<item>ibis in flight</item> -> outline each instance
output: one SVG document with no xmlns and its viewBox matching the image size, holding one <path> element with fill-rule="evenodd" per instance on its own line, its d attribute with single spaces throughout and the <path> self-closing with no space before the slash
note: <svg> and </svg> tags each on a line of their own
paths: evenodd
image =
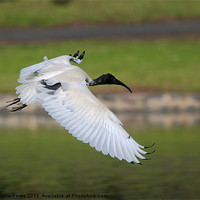
<svg viewBox="0 0 200 200">
<path fill-rule="evenodd" d="M 111 84 L 120 85 L 132 92 L 129 87 L 109 73 L 101 75 L 101 76 L 95 79 L 90 78 L 82 69 L 77 66 L 71 64 L 70 62 L 80 64 L 85 54 L 85 50 L 79 57 L 79 50 L 72 56 L 71 54 L 57 57 L 49 60 L 45 56 L 43 62 L 24 68 L 20 72 L 20 76 L 18 82 L 22 84 L 16 87 L 16 93 L 18 97 L 8 103 L 7 107 L 12 106 L 11 112 L 18 111 L 35 102 L 39 102 L 49 115 L 57 121 L 75 137 L 85 143 L 89 143 L 91 147 L 95 147 L 96 151 L 100 151 L 105 155 L 109 155 L 114 158 L 115 157 L 121 160 L 125 160 L 130 163 L 135 163 L 142 164 L 138 159 L 147 160 L 143 155 L 150 154 L 144 150 L 146 147 L 139 144 L 125 131 L 120 120 L 102 103 L 92 94 L 88 88 L 88 86 L 93 86 L 107 84 Z M 14 104 L 18 105 L 13 107 Z"/>
</svg>

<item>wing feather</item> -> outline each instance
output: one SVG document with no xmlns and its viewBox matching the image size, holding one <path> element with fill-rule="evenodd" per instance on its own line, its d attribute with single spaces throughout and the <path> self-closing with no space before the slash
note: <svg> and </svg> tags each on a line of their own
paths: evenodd
<svg viewBox="0 0 200 200">
<path fill-rule="evenodd" d="M 114 139 L 116 140 L 116 144 L 117 148 L 116 147 L 118 157 L 121 161 L 124 157 L 121 145 L 120 140 L 120 139 L 121 138 L 117 137 Z"/>
<path fill-rule="evenodd" d="M 101 151 L 105 155 L 109 154 L 112 157 L 116 157 L 121 160 L 126 160 L 129 162 L 134 162 L 139 163 L 137 157 L 141 159 L 146 159 L 140 154 L 146 154 L 146 152 L 140 149 L 144 147 L 140 145 L 132 138 L 129 135 L 123 128 L 121 123 L 117 117 L 109 110 L 90 92 L 85 84 L 81 82 L 68 83 L 67 87 L 62 87 L 58 89 L 52 94 L 49 93 L 47 89 L 40 85 L 38 88 L 39 92 L 38 99 L 44 109 L 55 119 L 64 127 L 75 137 L 85 143 L 89 143 L 91 147 L 95 147 L 96 151 Z"/>
<path fill-rule="evenodd" d="M 85 143 L 89 143 L 91 140 L 91 138 L 94 133 L 94 132 L 97 128 L 97 126 L 93 124 L 91 128 L 89 129 L 91 130 L 88 130 L 87 134 L 85 134 L 84 138 L 81 140 Z"/>
<path fill-rule="evenodd" d="M 104 143 L 105 145 L 106 137 L 107 133 L 105 132 L 104 131 L 100 141 L 99 140 L 100 145 L 99 143 L 101 151 L 103 151 Z"/>
<path fill-rule="evenodd" d="M 97 127 L 94 132 L 91 138 L 90 142 L 89 142 L 91 147 L 95 147 L 97 139 L 99 138 L 100 134 L 99 133 L 102 127 L 103 126 L 97 126 Z"/>
</svg>

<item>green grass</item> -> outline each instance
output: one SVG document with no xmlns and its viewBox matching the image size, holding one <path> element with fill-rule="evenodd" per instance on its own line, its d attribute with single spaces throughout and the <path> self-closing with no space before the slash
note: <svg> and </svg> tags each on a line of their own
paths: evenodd
<svg viewBox="0 0 200 200">
<path fill-rule="evenodd" d="M 200 86 L 199 82 L 200 76 L 199 58 L 200 52 L 200 41 L 181 40 L 151 41 L 140 41 L 134 40 L 130 41 L 104 40 L 80 40 L 78 41 L 69 41 L 60 43 L 40 44 L 29 44 L 17 45 L 1 46 L 0 51 L 1 58 L 0 61 L 0 92 L 7 92 L 14 93 L 14 88 L 18 85 L 17 81 L 20 69 L 42 61 L 44 56 L 51 58 L 66 54 L 73 53 L 78 50 L 86 50 L 86 55 L 84 60 L 80 67 L 88 73 L 91 78 L 95 78 L 101 75 L 101 74 L 110 72 L 122 81 L 132 86 L 133 91 L 140 90 L 137 88 L 144 87 L 148 89 L 155 88 L 159 91 L 175 91 L 179 92 L 188 91 L 200 91 Z M 103 88 L 105 86 L 99 86 L 94 88 L 97 89 Z M 113 88 L 121 88 L 118 86 L 110 86 Z"/>
<path fill-rule="evenodd" d="M 52 1 L 46 0 L 41 1 L 37 0 L 26 1 L 24 0 L 15 0 L 10 1 L 0 1 L 0 27 L 20 27 L 41 26 L 46 27 L 58 25 L 80 24 L 82 25 L 105 24 L 115 23 L 119 24 L 136 23 L 160 20 L 176 20 L 188 18 L 195 18 L 200 16 L 200 2 L 196 0 L 182 0 L 171 1 L 165 0 L 144 0 L 140 1 L 136 0 L 113 0 L 109 1 L 89 0 L 72 0 L 67 4 L 58 6 L 52 3 Z"/>
<path fill-rule="evenodd" d="M 134 165 L 114 159 L 109 156 L 105 156 L 93 149 L 87 144 L 78 141 L 64 130 L 53 130 L 33 131 L 27 130 L 9 131 L 1 130 L 0 138 L 0 193 L 6 193 L 27 194 L 25 193 L 40 194 L 44 193 L 51 194 L 59 193 L 66 194 L 104 194 L 117 199 L 197 199 L 199 196 L 200 173 L 199 168 L 199 127 L 190 129 L 171 129 L 167 130 L 161 129 L 155 129 L 135 131 L 135 135 L 131 134 L 138 142 L 145 145 L 150 144 L 155 141 L 156 145 L 153 147 L 157 150 L 154 154 L 147 156 L 152 158 L 150 161 L 142 161 L 143 165 Z M 130 128 L 129 133 L 134 132 Z"/>
</svg>

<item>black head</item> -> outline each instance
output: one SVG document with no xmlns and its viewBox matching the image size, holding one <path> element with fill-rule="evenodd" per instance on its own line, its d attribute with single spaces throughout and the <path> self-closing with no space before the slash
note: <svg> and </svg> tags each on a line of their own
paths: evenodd
<svg viewBox="0 0 200 200">
<path fill-rule="evenodd" d="M 104 74 L 99 77 L 100 78 L 95 79 L 96 83 L 99 84 L 106 84 L 104 83 L 109 84 L 114 84 L 114 83 L 116 79 L 112 74 L 108 73 L 106 74 Z"/>
<path fill-rule="evenodd" d="M 110 84 L 121 85 L 128 89 L 131 93 L 132 93 L 131 89 L 126 85 L 122 82 L 115 78 L 112 74 L 108 73 L 106 74 L 104 74 L 96 79 L 94 79 L 92 83 L 88 84 L 91 86 L 105 84 Z"/>
</svg>

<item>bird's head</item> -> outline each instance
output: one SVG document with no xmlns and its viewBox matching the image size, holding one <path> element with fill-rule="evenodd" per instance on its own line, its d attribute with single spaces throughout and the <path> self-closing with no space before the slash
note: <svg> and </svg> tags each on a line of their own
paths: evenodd
<svg viewBox="0 0 200 200">
<path fill-rule="evenodd" d="M 126 85 L 122 82 L 113 76 L 112 74 L 108 73 L 106 74 L 104 74 L 99 77 L 98 78 L 93 80 L 89 85 L 91 86 L 98 85 L 107 84 L 111 84 L 120 85 L 126 88 L 132 93 L 131 89 Z"/>
</svg>

